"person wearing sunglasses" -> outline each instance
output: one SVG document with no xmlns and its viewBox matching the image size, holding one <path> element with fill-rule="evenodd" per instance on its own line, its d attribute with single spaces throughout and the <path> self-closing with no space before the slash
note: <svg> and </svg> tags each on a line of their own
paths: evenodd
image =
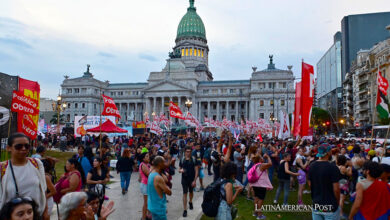
<svg viewBox="0 0 390 220">
<path fill-rule="evenodd" d="M 1 178 L 0 185 L 0 209 L 9 201 L 17 197 L 30 197 L 37 205 L 37 213 L 40 217 L 44 215 L 46 204 L 46 184 L 44 167 L 42 163 L 39 159 L 31 158 L 27 157 L 30 149 L 29 138 L 22 133 L 13 133 L 8 139 L 7 151 L 10 152 L 11 158 L 10 160 L 0 163 Z"/>
<path fill-rule="evenodd" d="M 36 203 L 30 198 L 28 197 L 20 198 L 22 197 L 18 197 L 11 200 L 4 205 L 0 212 L 0 219 L 5 220 L 38 220 L 39 216 L 37 212 L 37 207 Z"/>
</svg>

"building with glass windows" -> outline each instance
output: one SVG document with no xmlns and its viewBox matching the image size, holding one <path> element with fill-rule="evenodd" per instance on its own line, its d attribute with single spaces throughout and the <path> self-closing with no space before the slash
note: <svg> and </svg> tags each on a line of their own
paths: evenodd
<svg viewBox="0 0 390 220">
<path fill-rule="evenodd" d="M 175 44 L 164 68 L 160 71 L 150 73 L 147 82 L 137 83 L 132 82 L 112 83 L 95 79 L 89 68 L 81 77 L 73 78 L 66 76 L 61 86 L 63 100 L 69 105 L 64 112 L 65 117 L 68 122 L 73 122 L 75 116 L 86 115 L 99 115 L 101 110 L 100 101 L 100 94 L 104 93 L 114 99 L 122 116 L 121 123 L 144 120 L 145 111 L 150 115 L 163 113 L 168 115 L 169 102 L 173 100 L 184 112 L 186 109 L 185 102 L 190 99 L 193 103 L 189 111 L 202 122 L 206 116 L 215 120 L 227 119 L 239 122 L 243 119 L 256 120 L 260 118 L 268 119 L 277 117 L 280 110 L 290 113 L 294 111 L 295 92 L 294 87 L 294 77 L 291 65 L 284 69 L 277 69 L 273 61 L 273 56 L 269 57 L 270 61 L 266 69 L 258 71 L 256 67 L 252 67 L 251 79 L 218 81 L 214 79 L 208 65 L 209 51 L 204 23 L 198 14 L 194 5 L 194 0 L 190 0 L 190 5 L 178 26 Z"/>
<path fill-rule="evenodd" d="M 342 72 L 343 80 L 346 73 L 350 71 L 352 61 L 356 60 L 357 54 L 361 49 L 369 50 L 374 44 L 383 41 L 389 36 L 388 32 L 385 27 L 390 23 L 390 12 L 382 12 L 380 13 L 373 13 L 353 15 L 349 15 L 344 17 L 341 22 L 342 44 L 343 49 L 342 52 Z"/>
<path fill-rule="evenodd" d="M 318 62 L 316 67 L 317 69 L 316 93 L 317 105 L 319 107 L 328 110 L 336 122 L 341 115 L 342 111 L 342 81 L 341 52 L 341 33 L 337 32 L 334 36 L 334 43 L 322 57 Z"/>
</svg>

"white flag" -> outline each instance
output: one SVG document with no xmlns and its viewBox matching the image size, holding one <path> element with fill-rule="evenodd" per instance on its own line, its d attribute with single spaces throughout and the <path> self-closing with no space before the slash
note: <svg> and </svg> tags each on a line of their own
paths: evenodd
<svg viewBox="0 0 390 220">
<path fill-rule="evenodd" d="M 280 126 L 278 138 L 281 139 L 285 139 L 290 137 L 290 127 L 289 118 L 287 114 L 282 111 L 281 110 L 279 114 L 280 122 Z"/>
</svg>

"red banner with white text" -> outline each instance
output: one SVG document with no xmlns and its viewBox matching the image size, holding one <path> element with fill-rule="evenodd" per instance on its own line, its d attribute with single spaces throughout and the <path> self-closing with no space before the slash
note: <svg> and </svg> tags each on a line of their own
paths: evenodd
<svg viewBox="0 0 390 220">
<path fill-rule="evenodd" d="M 14 112 L 23 113 L 32 115 L 36 115 L 39 114 L 38 104 L 35 100 L 31 99 L 28 97 L 24 96 L 23 92 L 19 91 L 13 91 L 12 101 L 11 110 Z"/>
<path fill-rule="evenodd" d="M 40 86 L 38 82 L 27 80 L 19 77 L 19 92 L 24 96 L 34 101 L 37 105 L 38 113 L 34 115 L 33 114 L 19 113 L 18 114 L 17 120 L 18 124 L 18 132 L 21 132 L 25 134 L 30 138 L 33 140 L 37 137 L 37 132 L 39 116 L 39 110 L 40 90 Z"/>
<path fill-rule="evenodd" d="M 118 118 L 121 118 L 120 114 L 113 99 L 112 98 L 108 96 L 102 95 L 102 96 L 104 103 L 104 108 L 102 114 L 104 116 L 114 116 Z"/>
<path fill-rule="evenodd" d="M 170 102 L 169 109 L 170 117 L 177 118 L 185 120 L 185 118 L 180 108 L 175 104 L 171 101 Z"/>
<path fill-rule="evenodd" d="M 306 136 L 309 134 L 310 122 L 311 115 L 314 97 L 314 70 L 313 66 L 302 62 L 302 75 L 301 96 L 301 124 L 300 135 L 301 137 Z"/>
</svg>

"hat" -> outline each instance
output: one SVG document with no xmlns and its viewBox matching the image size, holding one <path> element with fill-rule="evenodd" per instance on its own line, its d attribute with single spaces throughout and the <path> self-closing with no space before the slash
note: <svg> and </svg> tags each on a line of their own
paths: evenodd
<svg viewBox="0 0 390 220">
<path fill-rule="evenodd" d="M 349 145 L 347 148 L 348 151 L 352 151 L 353 147 L 352 145 Z"/>
<path fill-rule="evenodd" d="M 376 154 L 376 151 L 374 150 L 369 150 L 368 153 L 368 155 L 373 156 L 377 155 Z"/>
<path fill-rule="evenodd" d="M 234 146 L 235 150 L 237 148 L 241 148 L 241 145 L 239 144 L 235 144 Z"/>
<path fill-rule="evenodd" d="M 141 153 L 148 153 L 149 152 L 147 148 L 145 146 L 143 149 L 142 147 Z"/>
<path fill-rule="evenodd" d="M 319 146 L 317 155 L 315 156 L 318 157 L 323 157 L 331 150 L 331 146 L 328 144 L 323 144 Z"/>
</svg>

